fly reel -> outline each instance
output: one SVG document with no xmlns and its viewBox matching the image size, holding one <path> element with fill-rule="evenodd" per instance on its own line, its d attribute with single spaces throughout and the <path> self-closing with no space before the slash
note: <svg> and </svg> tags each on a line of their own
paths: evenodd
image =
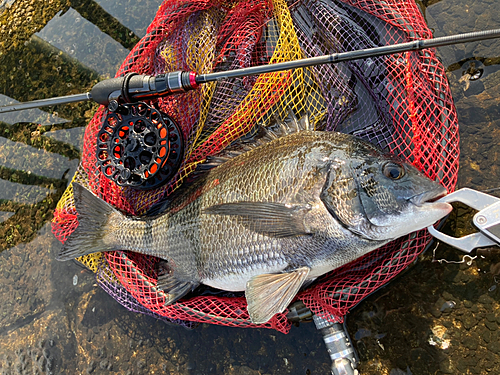
<svg viewBox="0 0 500 375">
<path fill-rule="evenodd" d="M 121 104 L 111 102 L 109 106 L 101 128 L 98 134 L 96 156 L 102 172 L 107 177 L 121 186 L 132 187 L 139 189 L 151 189 L 161 186 L 170 180 L 178 170 L 183 156 L 183 143 L 182 134 L 177 124 L 168 116 L 142 102 Z"/>
</svg>

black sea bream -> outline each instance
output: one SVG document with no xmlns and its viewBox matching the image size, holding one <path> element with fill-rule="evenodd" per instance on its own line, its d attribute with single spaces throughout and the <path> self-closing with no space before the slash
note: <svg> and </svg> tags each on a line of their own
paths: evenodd
<svg viewBox="0 0 500 375">
<path fill-rule="evenodd" d="M 431 225 L 451 211 L 450 204 L 431 201 L 445 194 L 446 190 L 400 159 L 356 137 L 340 133 L 305 130 L 282 136 L 248 150 L 213 168 L 191 186 L 178 193 L 158 216 L 141 218 L 125 216 L 77 183 L 72 184 L 79 225 L 66 241 L 58 259 L 65 260 L 100 251 L 127 250 L 159 257 L 167 262 L 167 272 L 159 276 L 158 287 L 168 292 L 170 304 L 201 284 L 229 291 L 245 291 L 250 316 L 253 323 L 264 323 L 277 313 L 284 311 L 304 283 L 351 261 L 401 236 Z"/>
</svg>

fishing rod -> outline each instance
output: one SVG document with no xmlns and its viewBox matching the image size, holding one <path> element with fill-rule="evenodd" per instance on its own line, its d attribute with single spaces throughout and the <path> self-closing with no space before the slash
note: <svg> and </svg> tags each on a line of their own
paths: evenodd
<svg viewBox="0 0 500 375">
<path fill-rule="evenodd" d="M 493 29 L 484 31 L 467 33 L 429 39 L 417 40 L 409 42 L 385 46 L 320 56 L 279 63 L 206 74 L 199 74 L 195 72 L 179 71 L 153 76 L 130 73 L 122 77 L 107 79 L 98 83 L 87 93 L 71 95 L 0 106 L 0 113 L 8 112 L 69 103 L 92 100 L 107 107 L 111 103 L 115 106 L 118 101 L 129 103 L 141 100 L 152 99 L 195 89 L 205 83 L 293 69 L 381 56 L 410 51 L 416 51 L 428 48 L 486 40 L 500 37 L 500 29 Z"/>
</svg>

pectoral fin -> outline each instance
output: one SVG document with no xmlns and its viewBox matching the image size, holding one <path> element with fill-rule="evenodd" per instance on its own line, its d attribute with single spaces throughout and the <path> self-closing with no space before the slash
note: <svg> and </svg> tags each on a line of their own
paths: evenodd
<svg viewBox="0 0 500 375">
<path fill-rule="evenodd" d="M 253 231 L 270 236 L 281 238 L 310 234 L 305 225 L 304 216 L 311 209 L 307 205 L 291 207 L 281 203 L 265 202 L 236 202 L 217 205 L 207 208 L 203 213 L 214 215 L 226 215 L 238 217 L 238 222 Z"/>
<path fill-rule="evenodd" d="M 264 274 L 255 276 L 247 282 L 245 294 L 248 306 L 248 311 L 252 322 L 256 324 L 261 324 L 266 322 L 276 314 L 282 312 L 286 309 L 301 287 L 309 274 L 310 267 L 302 267 L 291 272 L 279 274 Z"/>
</svg>

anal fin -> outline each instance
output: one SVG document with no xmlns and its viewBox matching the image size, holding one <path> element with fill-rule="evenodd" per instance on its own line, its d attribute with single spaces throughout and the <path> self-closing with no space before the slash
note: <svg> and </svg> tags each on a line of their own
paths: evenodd
<svg viewBox="0 0 500 375">
<path fill-rule="evenodd" d="M 279 274 L 263 274 L 255 276 L 247 282 L 245 294 L 247 301 L 249 314 L 252 322 L 256 324 L 261 324 L 266 322 L 276 314 L 282 312 L 286 309 L 301 287 L 306 279 L 310 271 L 309 267 L 304 266 L 290 272 Z"/>
<path fill-rule="evenodd" d="M 175 271 L 171 269 L 167 262 L 162 261 L 159 265 L 160 268 L 163 273 L 159 274 L 157 282 L 157 289 L 161 290 L 168 294 L 167 300 L 165 302 L 166 305 L 170 305 L 178 300 L 188 293 L 192 291 L 199 285 L 197 282 L 189 281 L 184 281 L 177 278 L 175 274 Z"/>
</svg>

